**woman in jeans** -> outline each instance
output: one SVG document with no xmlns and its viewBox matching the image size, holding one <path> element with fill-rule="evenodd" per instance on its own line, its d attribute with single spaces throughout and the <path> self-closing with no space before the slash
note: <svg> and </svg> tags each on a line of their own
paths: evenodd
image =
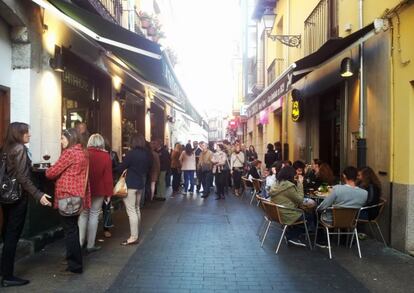
<svg viewBox="0 0 414 293">
<path fill-rule="evenodd" d="M 28 285 L 29 281 L 14 276 L 14 263 L 17 245 L 22 232 L 26 216 L 28 201 L 28 195 L 32 196 L 44 206 L 52 206 L 48 200 L 49 196 L 37 189 L 30 179 L 31 175 L 31 161 L 28 155 L 28 150 L 25 145 L 30 142 L 29 124 L 18 122 L 13 122 L 8 127 L 6 138 L 2 146 L 0 159 L 6 154 L 6 166 L 8 175 L 12 178 L 15 178 L 22 187 L 22 195 L 20 200 L 15 203 L 2 205 L 3 215 L 3 224 L 2 231 L 3 245 L 1 263 L 2 278 L 1 285 L 5 287 Z"/>
<path fill-rule="evenodd" d="M 139 134 L 134 134 L 131 138 L 131 149 L 125 156 L 118 168 L 120 172 L 127 170 L 126 177 L 126 182 L 128 190 L 128 195 L 123 199 L 129 219 L 130 229 L 130 237 L 121 243 L 121 245 L 126 246 L 136 244 L 138 244 L 140 217 L 141 219 L 140 206 L 140 201 L 145 185 L 145 178 L 151 167 L 151 162 L 150 153 L 145 148 L 145 140 L 143 136 Z"/>
<path fill-rule="evenodd" d="M 85 243 L 85 239 L 87 239 L 86 248 L 87 253 L 95 252 L 101 248 L 99 246 L 95 246 L 95 242 L 98 225 L 98 218 L 105 198 L 111 198 L 113 191 L 112 168 L 112 162 L 109 154 L 105 149 L 105 145 L 104 138 L 99 134 L 94 134 L 90 136 L 87 145 L 90 163 L 89 166 L 89 178 L 91 194 L 91 209 L 84 208 L 81 213 L 78 222 L 80 243 L 82 247 Z"/>
<path fill-rule="evenodd" d="M 181 169 L 184 173 L 184 187 L 183 194 L 186 195 L 188 191 L 189 192 L 193 195 L 194 187 L 194 175 L 196 168 L 196 161 L 192 146 L 188 143 L 187 145 L 186 143 L 185 149 L 181 154 L 179 160 L 181 164 Z"/>
<path fill-rule="evenodd" d="M 46 178 L 56 180 L 55 187 L 54 207 L 58 208 L 59 200 L 72 197 L 82 197 L 82 209 L 89 209 L 91 206 L 91 200 L 88 182 L 87 173 L 89 161 L 87 152 L 83 149 L 78 131 L 74 128 L 63 130 L 61 138 L 61 143 L 63 151 L 57 162 L 46 171 Z M 78 223 L 79 215 L 67 216 L 60 215 L 61 220 L 65 235 L 66 254 L 67 266 L 63 273 L 69 275 L 73 273 L 78 274 L 83 273 L 83 263 L 80 243 L 79 238 L 79 232 Z"/>
</svg>

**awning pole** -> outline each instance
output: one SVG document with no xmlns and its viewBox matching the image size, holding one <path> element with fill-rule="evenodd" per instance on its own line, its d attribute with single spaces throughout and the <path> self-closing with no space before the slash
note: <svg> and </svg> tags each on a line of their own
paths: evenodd
<svg viewBox="0 0 414 293">
<path fill-rule="evenodd" d="M 359 109 L 359 138 L 357 142 L 357 163 L 358 167 L 366 166 L 366 150 L 367 152 L 366 143 L 366 98 L 365 94 L 364 59 L 364 42 L 361 42 L 359 46 L 360 66 L 360 74 L 359 72 L 360 80 L 360 86 Z M 363 26 L 363 0 L 359 0 L 359 18 L 360 30 Z"/>
</svg>

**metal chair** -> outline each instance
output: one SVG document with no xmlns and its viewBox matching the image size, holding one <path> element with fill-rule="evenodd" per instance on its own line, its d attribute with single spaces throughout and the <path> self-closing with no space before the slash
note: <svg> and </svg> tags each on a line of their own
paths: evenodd
<svg viewBox="0 0 414 293">
<path fill-rule="evenodd" d="M 252 180 L 253 188 L 253 193 L 251 197 L 250 204 L 250 206 L 255 198 L 256 194 L 260 194 L 261 190 L 261 185 L 263 182 L 263 180 L 253 178 Z"/>
<path fill-rule="evenodd" d="M 257 236 L 258 234 L 260 241 L 262 237 L 262 234 L 261 236 L 262 232 L 262 229 L 263 231 L 266 226 L 267 221 L 268 223 L 268 219 L 265 212 L 262 202 L 262 200 L 266 201 L 270 201 L 269 200 L 261 197 L 257 194 L 256 195 L 256 199 L 258 202 L 258 206 L 262 209 L 264 213 L 263 220 L 257 232 Z"/>
<path fill-rule="evenodd" d="M 305 216 L 305 214 L 303 210 L 296 208 L 290 208 L 280 205 L 271 202 L 266 200 L 260 199 L 260 201 L 265 212 L 268 223 L 264 236 L 261 243 L 262 248 L 267 235 L 269 229 L 271 224 L 274 223 L 280 224 L 283 231 L 277 246 L 275 253 L 277 254 L 279 250 L 282 240 L 285 236 L 286 231 L 287 227 L 299 225 L 304 225 L 307 238 L 309 244 L 309 248 L 312 249 L 311 241 L 310 238 L 307 226 L 307 222 Z M 296 211 L 302 213 L 303 220 L 299 220 L 292 224 L 288 224 L 283 221 L 282 212 L 283 210 Z"/>
<path fill-rule="evenodd" d="M 355 235 L 357 240 L 358 253 L 360 258 L 362 257 L 361 252 L 358 236 L 357 225 L 357 221 L 359 214 L 360 209 L 339 207 L 331 207 L 323 211 L 323 213 L 332 213 L 332 223 L 328 222 L 321 217 L 320 221 L 317 216 L 317 222 L 315 234 L 314 245 L 316 245 L 319 225 L 319 223 L 325 228 L 327 235 L 328 246 L 329 252 L 329 258 L 332 259 L 330 235 L 347 235 Z M 337 232 L 330 232 L 329 229 L 337 229 Z M 346 229 L 348 232 L 341 232 L 340 229 Z"/>
<path fill-rule="evenodd" d="M 387 247 L 387 244 L 378 223 L 378 220 L 383 211 L 386 201 L 387 200 L 381 200 L 379 204 L 363 207 L 360 209 L 359 214 L 357 221 L 358 224 L 364 224 L 368 223 L 372 234 L 374 235 L 374 231 L 372 227 L 372 223 L 374 223 L 375 224 L 383 242 L 385 247 Z M 369 213 L 370 210 L 375 210 L 373 209 L 378 209 L 378 213 L 376 217 L 373 219 L 361 219 L 360 216 L 363 211 L 367 211 Z M 352 247 L 353 239 L 353 235 L 351 239 L 350 247 Z"/>
<path fill-rule="evenodd" d="M 250 193 L 253 193 L 253 189 L 254 190 L 252 182 L 247 178 L 247 177 L 243 176 L 241 177 L 244 188 L 244 189 L 241 195 L 241 198 L 242 200 L 246 191 L 250 191 Z"/>
</svg>

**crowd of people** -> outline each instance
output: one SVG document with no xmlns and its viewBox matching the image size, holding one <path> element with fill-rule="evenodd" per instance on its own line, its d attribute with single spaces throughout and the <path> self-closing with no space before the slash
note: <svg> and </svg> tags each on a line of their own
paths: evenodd
<svg viewBox="0 0 414 293">
<path fill-rule="evenodd" d="M 311 200 L 305 199 L 304 195 L 325 186 L 332 186 L 330 195 L 317 208 L 322 211 L 333 205 L 339 205 L 345 207 L 359 207 L 378 203 L 381 195 L 381 184 L 372 169 L 368 167 L 358 170 L 353 167 L 346 167 L 340 178 L 336 178 L 329 165 L 315 158 L 309 166 L 299 160 L 293 162 L 282 160 L 281 143 L 269 144 L 264 158 L 264 167 L 253 146 L 246 147 L 243 143 L 226 141 L 215 143 L 189 141 L 184 145 L 177 142 L 171 151 L 158 138 L 148 143 L 142 134 L 131 135 L 129 150 L 120 161 L 116 152 L 112 151 L 108 142 L 102 135 L 97 133 L 90 135 L 85 123 L 78 123 L 75 128 L 63 130 L 61 137 L 62 152 L 58 160 L 44 172 L 49 180 L 55 181 L 53 204 L 51 196 L 39 190 L 31 180 L 32 163 L 26 145 L 30 140 L 29 124 L 14 122 L 9 125 L 6 138 L 2 145 L 2 152 L 6 157 L 6 168 L 9 175 L 17 180 L 21 187 L 21 199 L 15 203 L 2 206 L 4 219 L 2 234 L 4 244 L 1 263 L 2 286 L 20 286 L 30 282 L 14 276 L 14 262 L 17 244 L 22 232 L 28 204 L 28 196 L 32 196 L 44 206 L 52 206 L 59 210 L 62 225 L 65 235 L 65 246 L 66 250 L 63 274 L 79 274 L 83 272 L 83 253 L 92 253 L 101 249 L 96 244 L 99 214 L 103 211 L 103 233 L 105 237 L 111 237 L 111 200 L 113 196 L 113 186 L 121 175 L 125 176 L 127 194 L 123 199 L 130 226 L 129 236 L 120 245 L 127 246 L 139 243 L 141 216 L 141 209 L 146 203 L 154 200 L 165 201 L 168 194 L 167 187 L 172 187 L 171 197 L 200 195 L 205 201 L 215 189 L 215 200 L 223 200 L 232 191 L 235 196 L 241 196 L 245 188 L 241 181 L 243 176 L 249 180 L 258 179 L 263 181 L 261 196 L 286 207 L 297 207 L 316 204 Z M 294 228 L 289 230 L 287 237 L 290 242 L 297 245 L 304 245 L 300 238 L 300 231 Z M 301 217 L 301 213 L 287 212 L 282 215 L 287 223 L 293 223 Z M 81 207 L 77 212 L 66 214 L 61 210 L 65 203 L 65 213 L 69 205 L 76 211 L 77 201 Z M 360 216 L 367 218 L 376 217 L 371 211 Z M 326 221 L 332 220 L 330 213 L 325 213 Z M 341 181 L 345 184 L 335 185 Z M 313 221 L 310 215 L 308 221 Z"/>
</svg>

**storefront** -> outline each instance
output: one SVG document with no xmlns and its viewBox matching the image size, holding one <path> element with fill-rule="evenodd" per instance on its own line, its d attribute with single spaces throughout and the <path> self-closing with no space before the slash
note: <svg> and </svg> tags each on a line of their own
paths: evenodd
<svg viewBox="0 0 414 293">
<path fill-rule="evenodd" d="M 83 122 L 87 124 L 89 133 L 99 133 L 110 140 L 111 136 L 111 122 L 103 118 L 111 116 L 111 81 L 110 77 L 94 66 L 84 60 L 68 49 L 64 48 L 62 50 L 65 69 L 62 75 L 62 129 L 75 127 L 76 123 Z"/>
</svg>

